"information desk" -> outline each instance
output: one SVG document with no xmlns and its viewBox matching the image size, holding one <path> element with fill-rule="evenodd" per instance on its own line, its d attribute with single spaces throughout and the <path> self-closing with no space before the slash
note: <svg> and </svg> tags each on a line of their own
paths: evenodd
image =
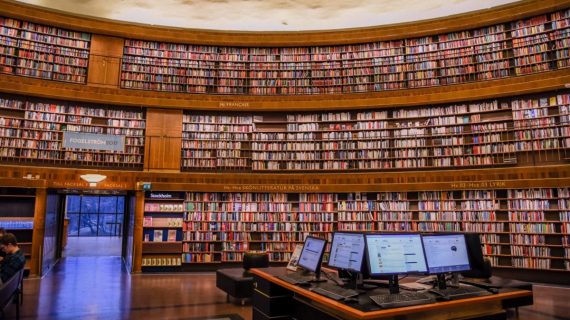
<svg viewBox="0 0 570 320">
<path fill-rule="evenodd" d="M 498 294 L 487 296 L 435 303 L 423 305 L 389 309 L 382 309 L 372 302 L 368 295 L 387 293 L 388 289 L 383 286 L 360 295 L 356 301 L 346 303 L 335 301 L 310 291 L 305 287 L 290 284 L 275 277 L 290 272 L 283 267 L 272 267 L 274 268 L 254 269 L 250 270 L 254 276 L 254 292 L 252 302 L 254 320 L 267 319 L 336 319 L 475 319 L 506 319 L 506 313 L 505 309 L 532 304 L 532 292 L 527 290 L 513 289 L 501 289 Z"/>
</svg>

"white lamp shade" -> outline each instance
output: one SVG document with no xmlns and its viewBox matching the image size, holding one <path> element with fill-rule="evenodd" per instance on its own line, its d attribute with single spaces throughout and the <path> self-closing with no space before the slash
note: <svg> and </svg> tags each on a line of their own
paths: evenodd
<svg viewBox="0 0 570 320">
<path fill-rule="evenodd" d="M 86 175 L 81 175 L 80 177 L 87 182 L 88 182 L 90 187 L 95 187 L 97 184 L 98 183 L 106 179 L 106 177 L 105 175 L 95 174 L 84 174 Z"/>
</svg>

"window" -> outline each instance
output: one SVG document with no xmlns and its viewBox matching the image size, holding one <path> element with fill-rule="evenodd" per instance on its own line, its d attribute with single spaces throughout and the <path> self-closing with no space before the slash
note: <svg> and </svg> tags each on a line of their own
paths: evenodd
<svg viewBox="0 0 570 320">
<path fill-rule="evenodd" d="M 85 195 L 68 195 L 66 198 L 66 214 L 69 219 L 68 236 L 121 236 L 125 206 L 125 200 L 124 196 L 107 196 Z"/>
</svg>

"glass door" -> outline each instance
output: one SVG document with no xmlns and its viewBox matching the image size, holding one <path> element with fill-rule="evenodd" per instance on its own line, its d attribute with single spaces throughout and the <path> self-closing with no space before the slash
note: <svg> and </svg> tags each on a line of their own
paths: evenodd
<svg viewBox="0 0 570 320">
<path fill-rule="evenodd" d="M 90 237 L 103 236 L 121 236 L 124 217 L 125 201 L 125 196 L 89 195 L 66 195 L 66 215 L 69 220 L 68 233 L 69 236 L 86 236 Z"/>
</svg>

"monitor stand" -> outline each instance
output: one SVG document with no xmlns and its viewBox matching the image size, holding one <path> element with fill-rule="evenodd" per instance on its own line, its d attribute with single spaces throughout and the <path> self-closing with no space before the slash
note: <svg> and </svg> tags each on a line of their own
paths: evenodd
<svg viewBox="0 0 570 320">
<path fill-rule="evenodd" d="M 353 273 L 352 273 L 350 277 L 348 282 L 344 285 L 344 287 L 355 290 L 360 293 L 364 293 L 367 291 L 372 290 L 378 288 L 378 285 L 370 284 L 365 283 L 365 281 L 362 273 L 357 272 Z"/>
<path fill-rule="evenodd" d="M 437 274 L 437 285 L 438 289 L 443 290 L 447 289 L 448 285 L 446 279 L 446 274 L 444 273 L 441 273 Z M 451 274 L 451 281 L 449 285 L 451 287 L 459 287 L 459 274 L 455 272 Z"/>
<path fill-rule="evenodd" d="M 314 283 L 325 282 L 328 280 L 326 279 L 321 278 L 321 272 L 320 270 L 316 272 L 315 272 L 313 277 L 309 280 L 307 280 L 311 283 Z"/>
<path fill-rule="evenodd" d="M 361 273 L 356 273 L 356 275 L 354 278 L 354 283 L 355 289 L 365 291 L 376 289 L 378 287 L 377 285 L 369 284 L 365 283 L 363 274 Z M 351 278 L 351 282 L 352 284 L 352 280 Z"/>
<path fill-rule="evenodd" d="M 399 292 L 399 282 L 398 275 L 392 275 L 389 280 L 389 284 L 388 286 L 390 294 L 398 294 Z"/>
</svg>

